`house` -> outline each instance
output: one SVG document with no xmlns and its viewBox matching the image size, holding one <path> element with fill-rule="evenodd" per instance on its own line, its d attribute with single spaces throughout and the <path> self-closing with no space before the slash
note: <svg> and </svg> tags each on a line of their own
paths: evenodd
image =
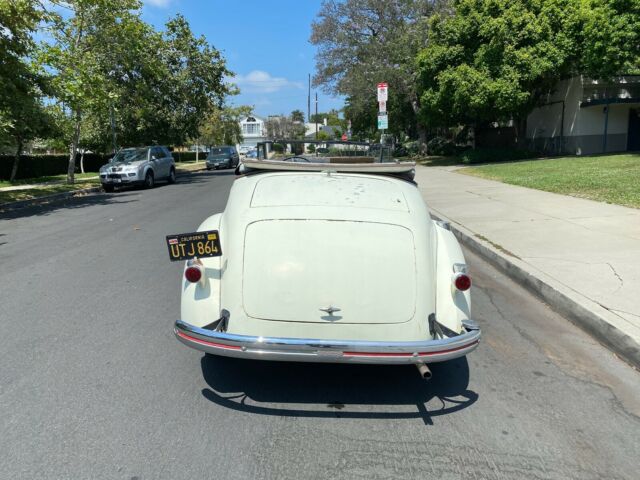
<svg viewBox="0 0 640 480">
<path fill-rule="evenodd" d="M 243 138 L 243 142 L 238 147 L 239 152 L 244 152 L 256 148 L 258 142 L 263 142 L 267 140 L 265 124 L 264 120 L 254 115 L 251 115 L 243 118 L 240 122 L 240 126 Z"/>
<path fill-rule="evenodd" d="M 564 153 L 581 155 L 598 153 L 640 150 L 640 75 L 626 75 L 607 81 L 594 80 L 583 76 L 577 76 L 560 82 L 554 92 L 546 98 L 544 104 L 534 109 L 528 116 L 526 136 L 529 147 L 533 150 L 554 154 Z"/>
<path fill-rule="evenodd" d="M 327 120 L 326 117 L 322 123 L 305 123 L 305 139 L 316 139 L 316 131 L 319 133 L 324 132 L 330 137 L 328 138 L 334 139 L 338 133 L 342 133 L 340 126 L 332 126 L 327 124 Z"/>
</svg>

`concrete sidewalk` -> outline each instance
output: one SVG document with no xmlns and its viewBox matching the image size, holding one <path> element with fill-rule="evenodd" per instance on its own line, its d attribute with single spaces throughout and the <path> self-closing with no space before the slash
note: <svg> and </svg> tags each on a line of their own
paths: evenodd
<svg viewBox="0 0 640 480">
<path fill-rule="evenodd" d="M 469 234 L 481 241 L 487 241 L 504 257 L 509 258 L 534 275 L 569 296 L 581 306 L 595 313 L 613 327 L 640 344 L 640 210 L 530 189 L 455 173 L 456 167 L 420 167 L 416 168 L 416 179 L 425 199 L 434 214 L 445 218 L 465 228 Z"/>
</svg>

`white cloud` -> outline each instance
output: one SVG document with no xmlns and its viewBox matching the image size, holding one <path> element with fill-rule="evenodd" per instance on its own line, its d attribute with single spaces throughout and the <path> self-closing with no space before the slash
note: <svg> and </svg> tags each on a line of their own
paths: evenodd
<svg viewBox="0 0 640 480">
<path fill-rule="evenodd" d="M 160 8 L 164 8 L 168 6 L 171 2 L 173 0 L 144 0 L 144 3 L 156 7 Z"/>
<path fill-rule="evenodd" d="M 232 82 L 238 85 L 243 93 L 272 93 L 287 88 L 292 88 L 303 89 L 303 83 L 291 81 L 283 77 L 273 77 L 267 72 L 259 70 L 254 70 L 245 75 L 238 75 L 229 79 Z"/>
</svg>

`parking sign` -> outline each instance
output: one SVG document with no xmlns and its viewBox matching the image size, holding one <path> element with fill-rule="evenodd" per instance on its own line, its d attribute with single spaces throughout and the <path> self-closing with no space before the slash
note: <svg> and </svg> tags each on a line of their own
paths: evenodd
<svg viewBox="0 0 640 480">
<path fill-rule="evenodd" d="M 384 82 L 382 83 L 378 83 L 377 86 L 377 96 L 378 102 L 386 102 L 388 98 L 388 84 Z"/>
<path fill-rule="evenodd" d="M 387 112 L 379 112 L 377 117 L 378 121 L 378 129 L 382 130 L 387 129 L 388 129 L 388 117 L 386 113 Z"/>
</svg>

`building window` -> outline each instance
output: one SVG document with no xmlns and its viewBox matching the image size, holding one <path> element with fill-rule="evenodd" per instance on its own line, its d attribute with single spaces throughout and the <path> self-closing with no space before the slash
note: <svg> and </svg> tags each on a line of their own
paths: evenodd
<svg viewBox="0 0 640 480">
<path fill-rule="evenodd" d="M 243 125 L 243 134 L 256 135 L 260 134 L 259 133 L 259 124 L 257 123 L 246 123 L 244 124 Z"/>
</svg>

